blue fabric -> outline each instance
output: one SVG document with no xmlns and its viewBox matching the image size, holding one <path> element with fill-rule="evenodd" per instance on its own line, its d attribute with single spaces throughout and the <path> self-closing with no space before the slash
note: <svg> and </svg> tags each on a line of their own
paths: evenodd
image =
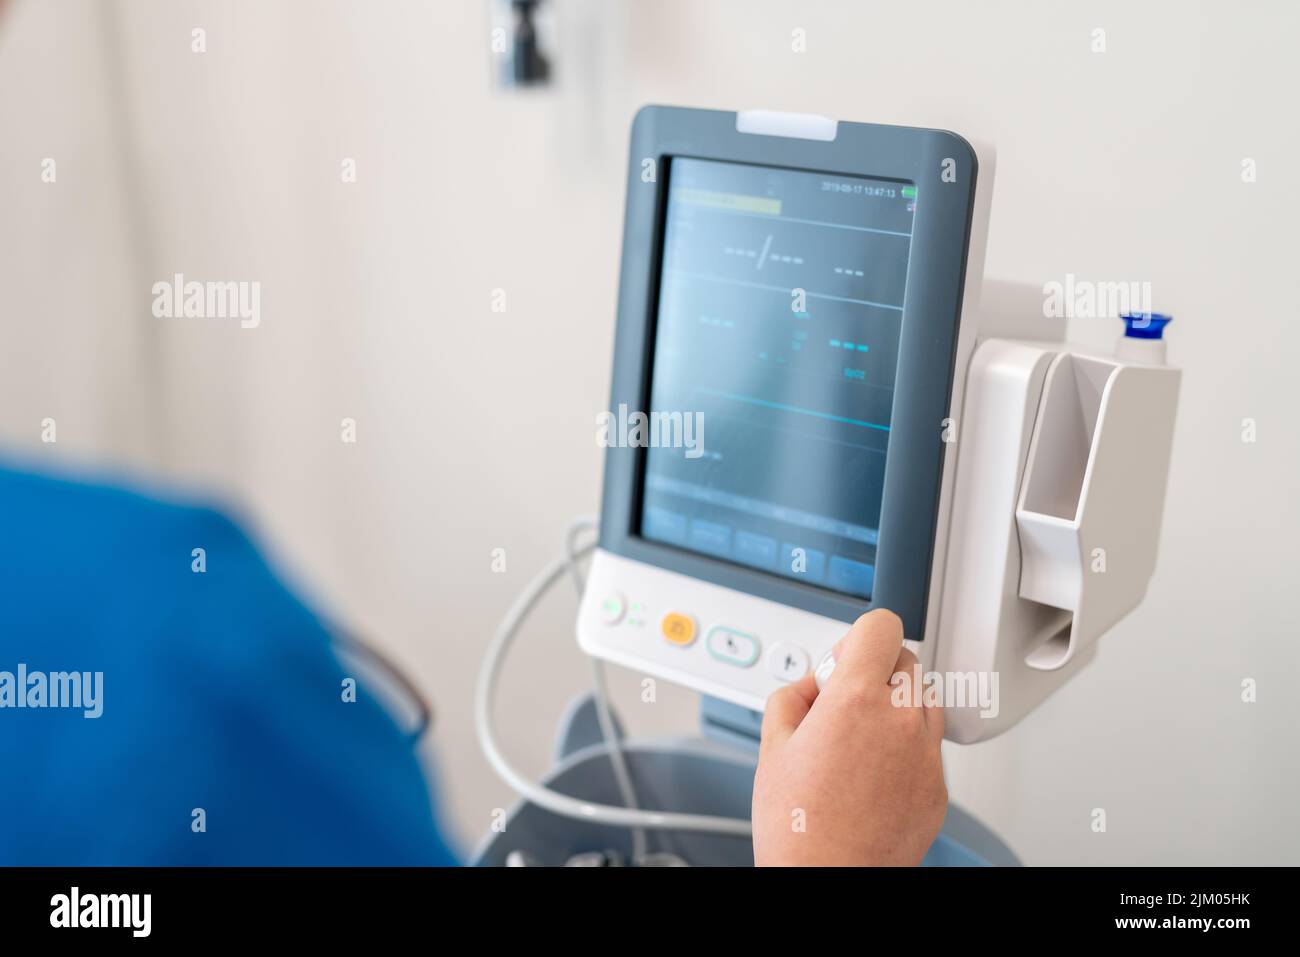
<svg viewBox="0 0 1300 957">
<path fill-rule="evenodd" d="M 967 848 L 941 833 L 937 837 L 922 861 L 922 866 L 931 867 L 985 867 L 990 866 L 986 860 Z"/>
<path fill-rule="evenodd" d="M 436 827 L 429 789 L 410 741 L 361 686 L 353 703 L 343 701 L 344 672 L 322 623 L 280 583 L 239 528 L 215 511 L 161 503 L 126 491 L 37 477 L 0 468 L 0 671 L 16 677 L 20 663 L 30 672 L 102 672 L 102 716 L 88 719 L 77 709 L 0 707 L 0 865 L 379 865 L 456 863 Z M 191 571 L 194 548 L 206 549 L 206 573 Z M 194 811 L 205 811 L 206 832 L 194 831 Z"/>
</svg>

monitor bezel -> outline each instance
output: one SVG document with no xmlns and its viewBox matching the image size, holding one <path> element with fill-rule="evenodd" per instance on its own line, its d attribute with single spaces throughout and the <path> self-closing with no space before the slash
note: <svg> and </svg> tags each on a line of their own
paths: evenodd
<svg viewBox="0 0 1300 957">
<path fill-rule="evenodd" d="M 873 590 L 870 600 L 639 537 L 645 449 L 607 447 L 599 545 L 609 552 L 730 589 L 842 621 L 851 621 L 868 609 L 884 606 L 901 616 L 907 638 L 920 641 L 924 631 L 946 447 L 944 419 L 948 416 L 966 275 L 978 166 L 974 149 L 958 135 L 946 131 L 840 122 L 831 141 L 739 132 L 735 112 L 652 106 L 641 109 L 634 120 L 629 158 L 622 261 L 610 409 L 648 410 L 649 405 L 667 198 L 673 157 L 915 183 L 918 189 L 883 494 Z"/>
</svg>

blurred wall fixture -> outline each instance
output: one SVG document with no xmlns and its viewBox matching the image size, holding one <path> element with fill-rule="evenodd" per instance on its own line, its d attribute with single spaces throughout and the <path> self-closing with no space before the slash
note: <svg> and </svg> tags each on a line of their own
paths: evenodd
<svg viewBox="0 0 1300 957">
<path fill-rule="evenodd" d="M 552 63 L 547 51 L 553 51 L 555 34 L 553 4 L 543 4 L 541 0 L 492 0 L 492 52 L 500 85 L 504 88 L 525 87 L 534 88 L 548 85 L 552 77 Z"/>
</svg>

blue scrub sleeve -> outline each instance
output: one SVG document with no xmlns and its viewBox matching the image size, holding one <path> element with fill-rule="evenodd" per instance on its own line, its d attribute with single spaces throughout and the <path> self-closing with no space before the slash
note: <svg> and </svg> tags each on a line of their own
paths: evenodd
<svg viewBox="0 0 1300 957">
<path fill-rule="evenodd" d="M 346 672 L 321 621 L 279 581 L 239 527 L 213 510 L 169 504 L 116 488 L 57 480 L 0 468 L 0 858 L 0 865 L 440 865 L 456 863 L 439 831 L 429 789 L 412 743 L 362 685 L 348 695 Z M 61 704 L 71 697 L 70 673 L 87 679 L 83 693 L 100 687 L 92 707 L 52 707 L 51 682 L 39 696 L 40 676 L 60 675 Z M 196 571 L 196 549 L 202 549 L 204 571 Z"/>
</svg>

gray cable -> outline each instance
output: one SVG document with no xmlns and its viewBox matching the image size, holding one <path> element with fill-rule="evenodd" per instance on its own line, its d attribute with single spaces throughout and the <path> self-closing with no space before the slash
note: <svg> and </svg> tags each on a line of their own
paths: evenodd
<svg viewBox="0 0 1300 957">
<path fill-rule="evenodd" d="M 617 785 L 624 803 L 630 809 L 640 809 L 635 789 L 610 708 L 604 663 L 594 656 L 591 660 L 593 673 L 594 698 L 598 719 Z M 571 574 L 580 602 L 585 591 L 585 582 L 579 568 L 576 548 L 577 538 L 582 531 L 599 527 L 595 516 L 583 516 L 572 520 L 566 534 L 566 554 Z M 643 827 L 632 827 L 633 861 L 643 860 L 648 852 L 647 835 Z"/>
<path fill-rule="evenodd" d="M 705 832 L 747 837 L 753 834 L 749 819 L 671 812 L 661 812 L 586 802 L 557 792 L 530 780 L 511 765 L 497 745 L 491 716 L 496 686 L 505 656 L 527 616 L 556 581 L 572 568 L 573 563 L 567 552 L 553 561 L 532 580 L 507 611 L 490 643 L 476 684 L 475 701 L 476 733 L 483 753 L 497 774 L 526 800 L 556 814 L 613 826 Z M 593 544 L 574 551 L 574 559 L 581 558 L 595 548 Z"/>
</svg>

